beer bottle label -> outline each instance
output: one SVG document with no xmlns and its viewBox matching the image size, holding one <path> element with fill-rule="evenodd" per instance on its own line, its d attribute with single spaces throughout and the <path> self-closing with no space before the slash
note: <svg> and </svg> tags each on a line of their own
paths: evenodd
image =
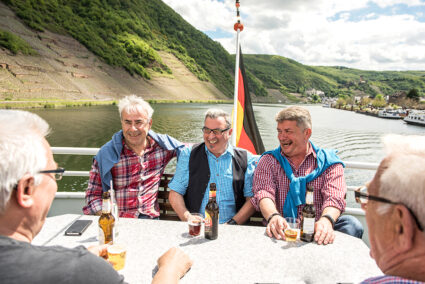
<svg viewBox="0 0 425 284">
<path fill-rule="evenodd" d="M 99 245 L 101 245 L 105 244 L 105 237 L 103 229 L 100 226 L 99 228 L 98 237 L 99 241 Z"/>
<path fill-rule="evenodd" d="M 205 226 L 205 231 L 207 231 L 208 232 L 212 230 L 212 219 L 209 213 L 207 212 L 205 212 L 205 220 L 204 218 Z"/>
<path fill-rule="evenodd" d="M 314 232 L 315 219 L 313 218 L 306 218 L 306 216 L 303 220 L 303 233 L 309 234 L 313 234 Z"/>
</svg>

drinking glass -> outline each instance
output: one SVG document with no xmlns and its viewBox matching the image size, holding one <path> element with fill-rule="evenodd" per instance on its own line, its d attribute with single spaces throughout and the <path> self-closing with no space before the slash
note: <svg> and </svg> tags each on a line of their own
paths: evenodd
<svg viewBox="0 0 425 284">
<path fill-rule="evenodd" d="M 296 218 L 289 217 L 285 217 L 286 223 L 287 221 L 287 226 L 284 230 L 286 241 L 291 242 L 296 241 L 297 238 L 299 234 L 300 228 L 300 220 Z"/>
<path fill-rule="evenodd" d="M 197 236 L 200 235 L 202 225 L 203 221 L 203 215 L 199 213 L 191 213 L 188 218 L 189 234 L 189 235 L 193 236 Z"/>
<path fill-rule="evenodd" d="M 107 247 L 108 257 L 108 261 L 112 263 L 114 269 L 118 271 L 119 270 L 123 269 L 125 265 L 126 255 L 127 249 L 125 245 L 121 244 L 113 244 Z"/>
</svg>

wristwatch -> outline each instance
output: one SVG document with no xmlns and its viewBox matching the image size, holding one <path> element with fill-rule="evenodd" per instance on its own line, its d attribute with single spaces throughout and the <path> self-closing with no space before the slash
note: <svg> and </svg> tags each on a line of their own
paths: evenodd
<svg viewBox="0 0 425 284">
<path fill-rule="evenodd" d="M 232 225 L 237 225 L 237 223 L 233 218 L 231 219 L 227 222 L 227 224 Z"/>
<path fill-rule="evenodd" d="M 335 221 L 332 216 L 328 215 L 330 214 L 326 214 L 322 216 L 321 217 L 321 218 L 325 218 L 329 220 L 332 226 L 332 230 L 333 229 L 335 225 Z"/>
</svg>

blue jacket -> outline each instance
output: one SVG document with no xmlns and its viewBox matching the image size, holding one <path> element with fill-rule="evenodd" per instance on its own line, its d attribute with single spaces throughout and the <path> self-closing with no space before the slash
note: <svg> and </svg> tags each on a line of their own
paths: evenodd
<svg viewBox="0 0 425 284">
<path fill-rule="evenodd" d="M 110 184 L 112 177 L 111 170 L 115 164 L 119 162 L 123 146 L 122 143 L 123 136 L 122 129 L 113 135 L 112 139 L 103 146 L 101 148 L 97 154 L 94 158 L 98 163 L 102 184 L 102 190 L 107 192 L 110 188 Z M 165 134 L 158 134 L 151 130 L 148 133 L 149 136 L 160 145 L 163 149 L 170 150 L 177 150 L 177 157 L 180 153 L 180 152 L 185 145 L 174 138 Z"/>
<path fill-rule="evenodd" d="M 323 149 L 314 146 L 314 144 L 310 141 L 317 158 L 317 168 L 309 174 L 305 176 L 297 177 L 294 176 L 292 169 L 286 158 L 282 155 L 280 146 L 273 150 L 263 153 L 263 155 L 270 154 L 276 159 L 284 170 L 286 175 L 290 181 L 290 188 L 284 203 L 283 214 L 286 217 L 292 217 L 297 218 L 297 206 L 305 203 L 306 184 L 319 176 L 329 167 L 334 164 L 341 163 L 343 167 L 345 167 L 344 163 L 339 158 L 336 154 L 336 151 L 332 149 Z"/>
</svg>

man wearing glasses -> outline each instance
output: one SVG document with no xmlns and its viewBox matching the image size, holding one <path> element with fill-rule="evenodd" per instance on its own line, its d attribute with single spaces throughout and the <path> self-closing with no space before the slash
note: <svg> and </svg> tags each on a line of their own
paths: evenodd
<svg viewBox="0 0 425 284">
<path fill-rule="evenodd" d="M 367 186 L 363 186 L 355 192 L 356 200 L 366 212 L 366 217 L 369 233 L 371 255 L 385 275 L 367 279 L 362 283 L 420 283 L 425 282 L 425 234 L 424 230 L 425 220 L 425 136 L 410 136 L 388 135 L 383 140 L 387 155 L 381 162 L 373 179 Z"/>
<path fill-rule="evenodd" d="M 45 121 L 35 114 L 23 111 L 5 110 L 0 110 L 0 264 L 0 275 L 1 283 L 124 283 L 124 278 L 116 272 L 110 264 L 102 258 L 107 258 L 107 245 L 91 247 L 87 249 L 82 246 L 72 249 L 58 246 L 48 247 L 31 245 L 32 240 L 40 231 L 44 223 L 57 189 L 56 180 L 61 179 L 65 169 L 57 167 L 49 145 L 45 138 L 49 131 L 49 126 Z M 159 270 L 153 279 L 153 283 L 176 283 L 186 272 L 193 263 L 188 256 L 179 249 L 172 248 L 158 259 Z"/>
<path fill-rule="evenodd" d="M 121 120 L 122 130 L 114 134 L 111 140 L 103 146 L 93 160 L 86 196 L 86 204 L 83 208 L 84 214 L 93 214 L 100 215 L 102 206 L 102 192 L 110 189 L 112 183 L 114 188 L 120 217 L 151 219 L 158 219 L 160 214 L 157 196 L 161 177 L 169 161 L 178 155 L 180 150 L 184 145 L 170 136 L 156 133 L 151 130 L 153 110 L 149 104 L 141 98 L 133 95 L 124 98 L 120 101 L 118 106 Z"/>
<path fill-rule="evenodd" d="M 190 213 L 198 212 L 204 214 L 209 195 L 209 183 L 215 183 L 217 187 L 217 202 L 220 210 L 219 223 L 244 224 L 255 211 L 250 202 L 252 195 L 252 179 L 256 158 L 250 153 L 245 150 L 232 147 L 229 142 L 232 133 L 230 117 L 227 113 L 219 109 L 210 109 L 205 113 L 204 125 L 202 129 L 204 142 L 183 150 L 179 158 L 175 174 L 169 185 L 170 190 L 169 201 L 181 220 L 186 221 Z"/>
</svg>

